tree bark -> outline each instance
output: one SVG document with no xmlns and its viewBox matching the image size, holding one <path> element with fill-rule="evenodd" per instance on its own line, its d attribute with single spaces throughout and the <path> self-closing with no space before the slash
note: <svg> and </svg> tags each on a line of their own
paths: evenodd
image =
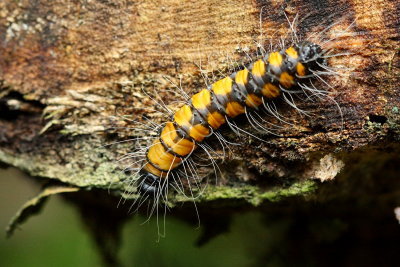
<svg viewBox="0 0 400 267">
<path fill-rule="evenodd" d="M 120 171 L 124 167 L 116 160 L 131 150 L 134 144 L 127 142 L 101 148 L 105 144 L 146 136 L 146 132 L 127 128 L 136 126 L 121 118 L 126 115 L 131 119 L 145 122 L 144 116 L 157 123 L 165 120 L 165 114 L 151 110 L 158 107 L 144 90 L 155 93 L 171 109 L 175 108 L 179 92 L 168 80 L 180 85 L 189 95 L 205 87 L 198 65 L 201 61 L 203 70 L 221 71 L 225 75 L 229 74 L 230 62 L 247 62 L 246 51 L 251 55 L 256 49 L 255 41 L 270 37 L 275 44 L 289 28 L 285 14 L 292 20 L 297 13 L 300 19 L 298 35 L 304 38 L 317 33 L 336 22 L 338 28 L 347 26 L 354 20 L 348 36 L 337 44 L 342 48 L 350 48 L 353 54 L 341 57 L 334 62 L 348 68 L 347 75 L 327 78 L 334 87 L 332 94 L 343 112 L 341 116 L 335 103 L 331 101 L 309 102 L 297 102 L 300 108 L 311 113 L 310 117 L 302 116 L 288 106 L 282 105 L 281 114 L 296 126 L 281 124 L 280 137 L 262 135 L 269 142 L 262 142 L 250 136 L 236 136 L 227 128 L 221 131 L 234 141 L 242 141 L 241 145 L 231 147 L 232 151 L 221 165 L 222 176 L 210 184 L 197 200 L 205 205 L 232 206 L 245 204 L 258 205 L 268 200 L 276 201 L 288 196 L 309 195 L 324 181 L 334 179 L 340 171 L 343 177 L 353 176 L 355 171 L 374 162 L 380 166 L 394 157 L 398 151 L 400 109 L 399 82 L 400 67 L 399 54 L 399 24 L 400 4 L 398 0 L 388 1 L 322 1 L 315 5 L 315 1 L 222 1 L 204 0 L 180 2 L 175 0 L 161 1 L 55 1 L 42 0 L 38 1 L 1 1 L 0 6 L 0 109 L 0 161 L 19 168 L 34 176 L 48 179 L 86 190 L 112 190 L 113 194 L 121 196 L 126 188 L 126 175 Z M 178 194 L 170 197 L 171 205 L 190 200 Z M 246 123 L 239 120 L 240 126 L 249 131 L 255 132 Z M 210 167 L 201 167 L 199 171 L 210 172 Z M 215 139 L 210 145 L 219 145 Z M 388 147 L 393 152 L 384 152 Z"/>
</svg>

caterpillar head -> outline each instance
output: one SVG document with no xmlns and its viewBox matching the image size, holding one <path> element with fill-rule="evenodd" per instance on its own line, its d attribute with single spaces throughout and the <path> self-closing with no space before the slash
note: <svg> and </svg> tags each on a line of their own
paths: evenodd
<svg viewBox="0 0 400 267">
<path fill-rule="evenodd" d="M 324 52 L 320 45 L 310 42 L 303 42 L 298 45 L 298 50 L 299 54 L 300 62 L 307 64 L 309 64 L 313 62 L 317 62 L 321 64 L 324 64 L 324 60 L 323 56 Z"/>
<path fill-rule="evenodd" d="M 311 73 L 314 71 L 319 70 L 328 64 L 324 56 L 325 52 L 321 47 L 320 45 L 307 41 L 305 41 L 298 44 L 297 48 L 299 55 L 299 62 L 300 62 L 305 65 L 308 71 L 306 72 Z"/>
<path fill-rule="evenodd" d="M 159 196 L 159 191 L 161 187 L 160 181 L 159 180 L 160 178 L 153 174 L 145 171 L 140 172 L 140 177 L 138 181 L 138 191 L 141 196 L 147 196 L 151 198 L 155 198 L 158 194 Z"/>
</svg>

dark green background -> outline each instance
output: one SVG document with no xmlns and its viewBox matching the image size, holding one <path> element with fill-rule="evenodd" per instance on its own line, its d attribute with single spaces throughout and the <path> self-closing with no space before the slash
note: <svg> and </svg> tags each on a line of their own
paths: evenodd
<svg viewBox="0 0 400 267">
<path fill-rule="evenodd" d="M 144 224 L 145 217 L 136 217 L 124 224 L 122 246 L 118 256 L 124 266 L 378 266 L 396 266 L 400 255 L 400 226 L 394 215 L 395 206 L 391 204 L 398 189 L 392 186 L 398 179 L 396 170 L 392 175 L 385 177 L 388 182 L 387 186 L 376 186 L 364 177 L 353 178 L 367 181 L 357 185 L 358 192 L 371 197 L 359 198 L 353 189 L 339 194 L 341 201 L 334 200 L 322 202 L 299 200 L 274 203 L 272 211 L 242 213 L 233 216 L 231 227 L 224 233 L 220 234 L 201 247 L 195 245 L 204 227 L 197 228 L 171 217 L 166 220 L 166 237 L 157 241 L 157 228 L 155 218 Z M 0 241 L 0 266 L 101 266 L 101 260 L 97 253 L 96 246 L 83 225 L 75 208 L 60 197 L 52 197 L 39 216 L 31 217 L 15 234 L 11 239 L 6 240 L 4 232 Z M 40 188 L 33 179 L 12 168 L 0 169 L 0 227 L 4 229 L 9 220 L 24 202 L 38 193 Z M 318 194 L 325 195 L 324 186 Z M 346 187 L 346 182 L 342 182 L 338 185 Z M 379 178 L 374 179 L 385 185 Z"/>
</svg>

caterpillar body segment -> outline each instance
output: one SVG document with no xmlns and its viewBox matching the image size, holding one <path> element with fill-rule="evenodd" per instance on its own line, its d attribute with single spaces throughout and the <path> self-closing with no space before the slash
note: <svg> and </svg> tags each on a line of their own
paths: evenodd
<svg viewBox="0 0 400 267">
<path fill-rule="evenodd" d="M 188 103 L 182 106 L 164 126 L 161 130 L 159 135 L 147 151 L 147 162 L 141 170 L 138 186 L 139 193 L 148 197 L 156 197 L 169 186 L 167 180 L 173 170 L 182 164 L 201 144 L 205 139 L 211 135 L 228 120 L 244 113 L 249 109 L 256 109 L 265 102 L 279 97 L 283 91 L 288 92 L 295 86 L 301 86 L 300 80 L 313 77 L 313 72 L 326 66 L 323 49 L 317 44 L 306 41 L 287 48 L 281 51 L 271 52 L 242 70 L 236 72 L 229 76 L 217 81 L 207 88 L 192 96 Z"/>
</svg>

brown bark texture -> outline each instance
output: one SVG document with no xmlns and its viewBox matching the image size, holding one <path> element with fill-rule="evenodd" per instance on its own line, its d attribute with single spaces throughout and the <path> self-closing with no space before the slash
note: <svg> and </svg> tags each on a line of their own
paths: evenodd
<svg viewBox="0 0 400 267">
<path fill-rule="evenodd" d="M 214 156 L 222 170 L 215 182 L 212 177 L 207 188 L 197 201 L 243 200 L 254 205 L 286 196 L 307 194 L 323 181 L 334 179 L 338 174 L 350 176 L 355 169 L 396 156 L 398 151 L 400 108 L 399 81 L 400 68 L 399 51 L 399 24 L 400 4 L 398 0 L 306 1 L 221 1 L 207 0 L 185 1 L 127 1 L 7 1 L 0 2 L 0 161 L 19 168 L 32 175 L 87 190 L 108 190 L 120 197 L 127 188 L 127 175 L 120 170 L 125 167 L 118 159 L 133 149 L 134 141 L 102 147 L 106 144 L 150 135 L 132 121 L 161 123 L 167 119 L 157 104 L 163 102 L 173 110 L 177 108 L 182 94 L 175 85 L 181 86 L 189 95 L 205 87 L 203 75 L 211 79 L 229 74 L 235 63 L 249 62 L 248 56 L 255 54 L 257 41 L 265 40 L 267 50 L 271 41 L 276 45 L 289 29 L 285 13 L 291 22 L 298 13 L 299 19 L 297 34 L 303 39 L 323 31 L 333 24 L 325 33 L 331 35 L 333 30 L 347 29 L 348 34 L 335 43 L 339 51 L 351 51 L 351 55 L 335 57 L 330 63 L 341 67 L 341 74 L 324 78 L 332 88 L 317 80 L 316 86 L 330 91 L 330 98 L 314 102 L 295 100 L 298 107 L 310 113 L 310 117 L 301 115 L 285 103 L 277 103 L 280 114 L 293 124 L 281 123 L 276 136 L 265 134 L 257 135 L 244 118 L 238 118 L 237 125 L 268 141 L 263 142 L 249 135 L 237 136 L 227 127 L 221 129 L 221 133 L 241 145 L 232 145 L 224 159 Z M 186 197 L 177 194 L 169 199 L 172 203 L 188 201 Z M 213 173 L 210 166 L 199 167 L 199 173 Z M 221 152 L 218 141 L 211 138 L 210 145 Z M 272 123 L 280 123 L 275 118 L 269 118 Z"/>
</svg>

